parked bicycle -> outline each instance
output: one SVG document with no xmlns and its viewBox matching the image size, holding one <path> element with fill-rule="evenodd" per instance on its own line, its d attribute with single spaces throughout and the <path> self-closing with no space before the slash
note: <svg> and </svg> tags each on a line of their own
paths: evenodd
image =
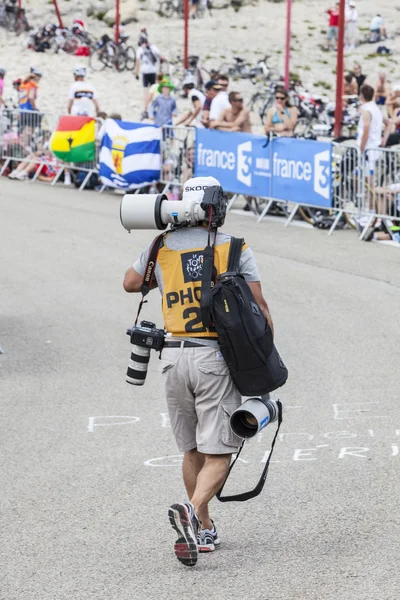
<svg viewBox="0 0 400 600">
<path fill-rule="evenodd" d="M 179 17 L 183 18 L 184 14 L 184 5 L 183 0 L 164 0 L 160 2 L 158 9 L 158 14 L 162 17 L 170 18 L 176 13 Z"/>
<path fill-rule="evenodd" d="M 101 71 L 107 68 L 114 68 L 120 72 L 124 70 L 133 71 L 136 64 L 136 53 L 134 47 L 127 44 L 128 36 L 126 35 L 122 35 L 118 44 L 107 35 L 105 34 L 95 45 L 95 47 L 91 54 L 89 61 L 90 67 L 95 71 Z"/>
</svg>

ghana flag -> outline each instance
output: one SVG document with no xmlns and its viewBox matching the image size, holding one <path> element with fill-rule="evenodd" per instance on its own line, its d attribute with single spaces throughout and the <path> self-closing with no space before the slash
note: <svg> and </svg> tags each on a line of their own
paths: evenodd
<svg viewBox="0 0 400 600">
<path fill-rule="evenodd" d="M 76 163 L 95 160 L 95 119 L 83 116 L 64 116 L 60 118 L 56 129 L 52 135 L 50 142 L 50 149 L 56 156 L 64 161 Z"/>
</svg>

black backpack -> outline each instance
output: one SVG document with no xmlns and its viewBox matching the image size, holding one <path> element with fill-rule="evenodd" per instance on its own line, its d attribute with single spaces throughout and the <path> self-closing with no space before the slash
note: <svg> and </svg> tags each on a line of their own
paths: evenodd
<svg viewBox="0 0 400 600">
<path fill-rule="evenodd" d="M 284 385 L 288 377 L 288 372 L 275 347 L 271 329 L 266 318 L 257 304 L 249 287 L 242 275 L 238 272 L 244 239 L 232 238 L 230 248 L 228 263 L 228 271 L 218 276 L 216 285 L 204 294 L 206 286 L 206 281 L 202 282 L 202 310 L 203 322 L 206 327 L 205 303 L 209 305 L 210 319 L 218 334 L 218 339 L 221 353 L 226 362 L 233 380 L 242 396 L 256 396 L 266 394 Z M 205 277 L 208 269 L 204 268 L 203 273 Z"/>
</svg>

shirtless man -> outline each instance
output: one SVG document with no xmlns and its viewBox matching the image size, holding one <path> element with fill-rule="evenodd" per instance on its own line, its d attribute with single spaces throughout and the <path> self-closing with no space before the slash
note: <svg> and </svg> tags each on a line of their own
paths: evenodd
<svg viewBox="0 0 400 600">
<path fill-rule="evenodd" d="M 210 128 L 227 131 L 252 133 L 251 127 L 250 116 L 249 110 L 243 106 L 243 99 L 239 92 L 231 92 L 229 95 L 230 108 L 225 109 L 222 113 L 219 119 L 211 122 Z"/>
</svg>

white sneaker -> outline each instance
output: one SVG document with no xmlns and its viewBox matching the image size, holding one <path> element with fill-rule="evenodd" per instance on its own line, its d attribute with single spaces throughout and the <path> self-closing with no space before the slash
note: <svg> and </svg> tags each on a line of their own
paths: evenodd
<svg viewBox="0 0 400 600">
<path fill-rule="evenodd" d="M 72 184 L 71 177 L 71 176 L 70 172 L 65 172 L 64 175 L 64 185 L 66 185 L 68 186 Z"/>
<path fill-rule="evenodd" d="M 14 177 L 14 179 L 21 180 L 21 181 L 26 180 L 27 180 L 29 176 L 27 172 L 23 170 L 18 172 L 17 172 Z"/>
</svg>

